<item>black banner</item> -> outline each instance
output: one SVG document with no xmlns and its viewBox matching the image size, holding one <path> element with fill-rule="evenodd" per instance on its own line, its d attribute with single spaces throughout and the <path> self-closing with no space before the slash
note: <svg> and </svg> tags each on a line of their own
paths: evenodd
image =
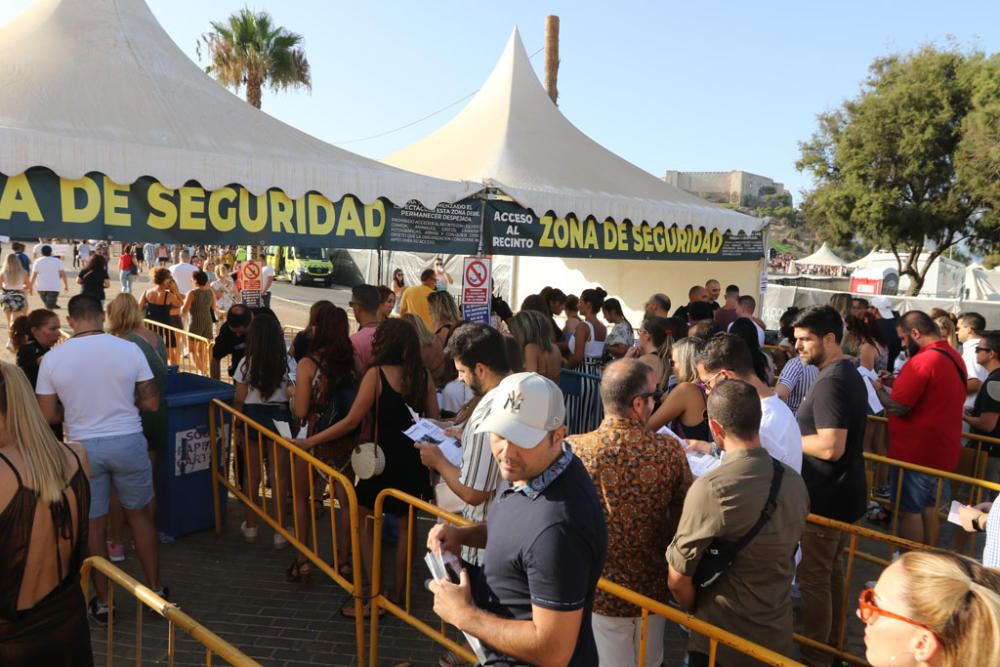
<svg viewBox="0 0 1000 667">
<path fill-rule="evenodd" d="M 581 221 L 572 216 L 561 218 L 551 215 L 538 216 L 511 202 L 489 200 L 486 204 L 486 223 L 493 254 L 579 258 L 738 261 L 760 259 L 763 255 L 763 233 L 737 234 L 701 228 L 623 223 L 608 221 L 601 223 L 592 218 Z"/>
<path fill-rule="evenodd" d="M 762 233 L 734 234 L 713 230 L 643 225 L 548 215 L 538 216 L 512 202 L 471 199 L 429 210 L 414 202 L 398 208 L 383 198 L 366 204 L 349 195 L 335 202 L 314 191 L 294 201 L 277 188 L 256 195 L 236 184 L 210 192 L 193 182 L 175 190 L 146 177 L 128 185 L 117 184 L 98 172 L 91 173 L 78 180 L 63 179 L 48 169 L 36 168 L 15 176 L 0 175 L 0 233 L 16 238 L 100 239 L 133 242 L 288 245 L 306 247 L 396 250 L 471 255 L 481 250 L 491 254 L 581 258 L 688 260 L 748 260 L 763 257 Z"/>
</svg>

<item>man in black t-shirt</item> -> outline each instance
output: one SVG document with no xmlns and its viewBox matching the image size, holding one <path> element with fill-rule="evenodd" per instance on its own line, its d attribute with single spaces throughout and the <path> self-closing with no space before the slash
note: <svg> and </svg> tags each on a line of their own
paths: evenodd
<svg viewBox="0 0 1000 667">
<path fill-rule="evenodd" d="M 863 443 L 867 419 L 867 390 L 855 364 L 844 356 L 840 346 L 845 325 L 838 312 L 829 306 L 808 308 L 794 322 L 795 345 L 801 362 L 818 367 L 820 371 L 801 404 L 796 415 L 802 435 L 803 454 L 802 475 L 808 488 L 812 513 L 848 523 L 856 522 L 864 513 L 867 497 L 867 485 L 864 468 Z M 844 581 L 842 555 L 847 539 L 846 533 L 808 523 L 801 538 L 802 559 L 798 571 L 803 611 L 803 635 L 824 644 L 834 644 L 839 636 L 839 625 L 844 619 L 842 606 Z M 811 665 L 830 665 L 830 655 L 803 646 L 802 657 Z"/>
<path fill-rule="evenodd" d="M 227 371 L 230 378 L 245 354 L 246 346 L 246 334 L 253 316 L 249 308 L 241 304 L 235 304 L 227 312 L 226 319 L 214 341 L 213 352 L 210 368 L 211 378 L 220 379 L 221 371 L 221 360 L 228 356 L 232 357 Z"/>
<path fill-rule="evenodd" d="M 449 552 L 457 556 L 462 546 L 485 548 L 488 534 L 489 543 L 484 562 L 475 582 L 470 583 L 468 571 L 462 571 L 459 585 L 442 580 L 430 584 L 435 596 L 434 611 L 445 621 L 480 639 L 485 644 L 485 664 L 511 667 L 532 664 L 556 664 L 577 667 L 598 667 L 598 658 L 590 619 L 596 585 L 601 574 L 607 550 L 607 535 L 603 512 L 589 474 L 576 456 L 563 445 L 565 408 L 561 391 L 555 383 L 535 373 L 518 373 L 503 379 L 496 388 L 491 413 L 475 431 L 490 433 L 490 446 L 504 480 L 511 483 L 491 507 L 487 523 L 464 528 L 437 523 L 428 536 L 428 548 L 435 553 Z"/>
<path fill-rule="evenodd" d="M 980 387 L 973 407 L 963 418 L 972 428 L 972 433 L 1000 438 L 1000 331 L 989 331 L 983 333 L 975 349 L 976 362 L 984 367 L 989 374 Z M 995 482 L 1000 481 L 1000 445 L 993 445 L 989 450 L 986 479 Z"/>
</svg>

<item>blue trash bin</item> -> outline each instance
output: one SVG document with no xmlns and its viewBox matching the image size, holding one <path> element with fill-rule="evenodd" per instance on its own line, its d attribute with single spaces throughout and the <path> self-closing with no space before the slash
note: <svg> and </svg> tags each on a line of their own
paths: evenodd
<svg viewBox="0 0 1000 667">
<path fill-rule="evenodd" d="M 162 540 L 169 541 L 188 534 L 214 527 L 214 514 L 211 481 L 210 456 L 209 407 L 213 398 L 232 403 L 235 391 L 232 385 L 199 375 L 182 372 L 171 372 L 167 378 L 165 397 L 167 409 L 167 435 L 165 447 L 156 462 L 154 474 L 157 495 L 156 524 Z M 222 447 L 230 425 L 230 419 L 224 419 L 215 443 L 218 460 L 222 460 Z M 221 499 L 226 497 L 224 487 L 220 484 Z M 225 510 L 221 516 L 225 521 Z"/>
</svg>

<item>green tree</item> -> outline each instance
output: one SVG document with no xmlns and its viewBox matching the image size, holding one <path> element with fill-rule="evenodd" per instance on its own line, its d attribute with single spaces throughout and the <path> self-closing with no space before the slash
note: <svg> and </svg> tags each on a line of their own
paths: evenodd
<svg viewBox="0 0 1000 667">
<path fill-rule="evenodd" d="M 977 207 L 977 227 L 983 232 L 991 232 L 994 238 L 1000 237 L 1000 164 L 1000 54 L 995 54 L 981 65 L 973 80 L 972 108 L 962 123 L 963 137 L 956 156 L 956 170 L 963 188 Z M 1000 245 L 982 248 L 986 252 L 1000 249 Z"/>
<path fill-rule="evenodd" d="M 842 246 L 859 237 L 870 245 L 890 250 L 897 258 L 900 274 L 910 277 L 910 294 L 918 293 L 932 262 L 951 247 L 965 239 L 974 245 L 993 244 L 995 234 L 979 223 L 981 206 L 965 191 L 956 174 L 955 159 L 963 138 L 963 124 L 972 109 L 974 85 L 983 66 L 982 55 L 926 47 L 914 53 L 877 58 L 858 98 L 846 101 L 841 108 L 818 116 L 818 128 L 810 141 L 801 143 L 797 169 L 812 173 L 816 187 L 806 197 L 802 207 L 809 225 L 825 239 Z M 919 266 L 919 258 L 926 250 L 929 259 Z"/>
<path fill-rule="evenodd" d="M 199 57 L 202 44 L 206 47 L 211 64 L 205 69 L 225 86 L 232 88 L 238 95 L 241 87 L 245 86 L 245 100 L 257 109 L 261 109 L 261 92 L 265 84 L 275 91 L 301 86 L 311 88 L 310 67 L 302 47 L 303 37 L 274 24 L 271 16 L 265 12 L 253 12 L 248 7 L 230 16 L 226 22 L 211 22 L 211 30 L 200 38 L 198 46 Z"/>
</svg>

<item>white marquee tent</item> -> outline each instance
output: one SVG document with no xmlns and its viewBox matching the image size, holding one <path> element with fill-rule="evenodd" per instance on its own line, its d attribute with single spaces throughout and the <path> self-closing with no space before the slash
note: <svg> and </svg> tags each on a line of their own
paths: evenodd
<svg viewBox="0 0 1000 667">
<path fill-rule="evenodd" d="M 500 189 L 520 204 L 540 214 L 550 210 L 558 214 L 594 215 L 598 220 L 611 219 L 698 226 L 748 232 L 760 229 L 762 221 L 712 204 L 672 186 L 614 154 L 573 126 L 552 102 L 535 75 L 516 27 L 491 75 L 468 105 L 442 128 L 385 159 L 390 165 L 447 179 L 477 181 Z"/>
<path fill-rule="evenodd" d="M 563 217 L 569 213 L 637 222 L 701 226 L 744 233 L 762 229 L 763 221 L 717 206 L 682 191 L 612 153 L 573 126 L 550 100 L 533 70 L 516 28 L 491 76 L 465 108 L 441 129 L 385 159 L 388 164 L 441 178 L 475 181 L 500 189 L 522 205 L 542 214 L 550 210 Z M 514 296 L 516 301 L 550 283 L 573 292 L 599 283 L 611 294 L 624 299 L 637 318 L 650 291 L 665 291 L 679 299 L 687 294 L 690 281 L 712 277 L 741 284 L 745 291 L 758 288 L 760 262 L 716 262 L 708 269 L 703 261 L 694 272 L 689 268 L 695 262 L 635 261 L 519 257 L 515 259 Z"/>
<path fill-rule="evenodd" d="M 794 260 L 796 264 L 800 265 L 819 266 L 833 266 L 840 267 L 847 266 L 847 263 L 830 249 L 826 243 L 823 243 L 819 249 L 810 255 L 804 258 Z"/>
<path fill-rule="evenodd" d="M 75 179 L 96 170 L 120 184 L 129 184 L 146 175 L 174 189 L 193 179 L 210 191 L 236 182 L 257 194 L 278 187 L 293 199 L 315 190 L 334 200 L 350 193 L 367 202 L 383 195 L 398 205 L 414 198 L 431 207 L 440 202 L 458 200 L 482 188 L 478 185 L 443 181 L 402 171 L 331 146 L 252 108 L 206 74 L 175 45 L 142 0 L 38 0 L 0 30 L 0 173 L 15 175 L 35 166 L 45 166 L 65 178 Z"/>
</svg>

